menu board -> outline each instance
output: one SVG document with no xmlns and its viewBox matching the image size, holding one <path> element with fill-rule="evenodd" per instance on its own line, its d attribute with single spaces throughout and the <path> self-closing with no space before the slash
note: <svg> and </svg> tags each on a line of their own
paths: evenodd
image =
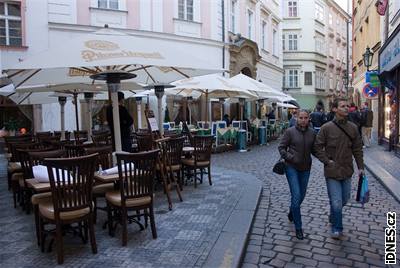
<svg viewBox="0 0 400 268">
<path fill-rule="evenodd" d="M 156 119 L 157 118 L 151 117 L 147 119 L 149 120 L 148 121 L 150 125 L 150 128 L 152 132 L 155 131 L 159 131 L 158 125 Z"/>
</svg>

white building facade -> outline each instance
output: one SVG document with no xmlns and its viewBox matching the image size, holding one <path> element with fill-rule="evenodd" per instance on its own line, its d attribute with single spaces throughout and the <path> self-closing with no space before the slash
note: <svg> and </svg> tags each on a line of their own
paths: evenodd
<svg viewBox="0 0 400 268">
<path fill-rule="evenodd" d="M 283 84 L 284 91 L 295 97 L 303 108 L 313 109 L 318 102 L 322 102 L 327 110 L 332 96 L 337 95 L 344 91 L 343 77 L 346 73 L 347 49 L 347 24 L 350 20 L 350 16 L 332 0 L 284 0 L 282 5 L 283 15 L 283 26 L 282 39 L 284 75 Z"/>
<path fill-rule="evenodd" d="M 225 76 L 232 76 L 242 72 L 271 86 L 276 89 L 281 89 L 283 68 L 282 52 L 280 44 L 281 26 L 280 4 L 278 0 L 220 0 L 211 1 L 189 0 L 32 0 L 14 0 L 0 3 L 0 18 L 3 22 L 4 35 L 0 37 L 1 68 L 6 61 L 6 66 L 52 47 L 56 47 L 79 35 L 98 30 L 106 24 L 111 28 L 116 28 L 120 31 L 148 38 L 150 43 L 162 39 L 174 40 L 177 47 L 183 42 L 191 44 L 191 52 L 208 60 L 210 64 L 231 71 Z M 33 111 L 36 130 L 56 130 L 60 129 L 58 117 L 59 112 L 58 103 L 36 106 Z M 75 130 L 74 120 L 68 117 L 73 113 L 66 113 L 66 129 Z M 201 119 L 203 112 L 200 112 L 197 119 Z"/>
</svg>

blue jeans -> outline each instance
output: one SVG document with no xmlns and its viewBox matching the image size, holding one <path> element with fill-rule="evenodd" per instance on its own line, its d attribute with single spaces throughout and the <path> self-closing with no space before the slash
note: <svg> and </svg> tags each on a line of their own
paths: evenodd
<svg viewBox="0 0 400 268">
<path fill-rule="evenodd" d="M 286 166 L 285 170 L 291 194 L 291 201 L 290 212 L 292 213 L 295 226 L 297 230 L 302 228 L 301 214 L 300 210 L 300 206 L 303 201 L 305 197 L 310 174 L 310 171 L 299 171 L 294 168 L 290 166 Z"/>
<path fill-rule="evenodd" d="M 326 178 L 327 187 L 330 203 L 330 209 L 332 224 L 332 232 L 337 232 L 335 231 L 343 232 L 342 215 L 342 209 L 346 204 L 350 198 L 351 188 L 351 178 L 346 178 L 342 180 L 338 180 L 330 178 Z"/>
</svg>

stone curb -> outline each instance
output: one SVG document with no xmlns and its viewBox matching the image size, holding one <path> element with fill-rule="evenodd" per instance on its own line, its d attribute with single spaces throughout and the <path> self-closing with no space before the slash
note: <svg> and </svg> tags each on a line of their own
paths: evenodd
<svg viewBox="0 0 400 268">
<path fill-rule="evenodd" d="M 365 155 L 364 156 L 364 163 L 367 170 L 375 177 L 398 202 L 400 202 L 400 181 L 393 176 L 388 172 L 380 165 L 375 162 L 369 157 Z"/>
<path fill-rule="evenodd" d="M 239 267 L 242 261 L 243 256 L 245 252 L 248 237 L 258 205 L 261 196 L 262 188 L 262 182 L 252 175 L 242 173 L 243 185 L 245 185 L 240 198 L 224 226 L 222 231 L 214 245 L 203 266 L 204 267 Z"/>
</svg>

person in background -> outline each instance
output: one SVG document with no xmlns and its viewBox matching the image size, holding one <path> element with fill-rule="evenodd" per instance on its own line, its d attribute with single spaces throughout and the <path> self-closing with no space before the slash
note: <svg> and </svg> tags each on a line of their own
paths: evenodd
<svg viewBox="0 0 400 268">
<path fill-rule="evenodd" d="M 223 119 L 222 120 L 226 122 L 227 128 L 230 124 L 229 115 L 228 114 L 224 114 L 223 117 Z"/>
<path fill-rule="evenodd" d="M 318 103 L 314 111 L 310 115 L 312 126 L 316 132 L 317 134 L 321 127 L 326 121 L 326 117 L 324 112 L 323 112 L 322 108 Z"/>
<path fill-rule="evenodd" d="M 311 155 L 316 134 L 309 126 L 309 113 L 305 110 L 298 111 L 296 125 L 287 129 L 284 134 L 278 147 L 279 153 L 284 160 L 286 165 L 285 170 L 291 194 L 291 203 L 288 215 L 289 221 L 294 221 L 296 232 L 296 237 L 301 240 L 304 238 L 302 227 L 301 214 L 300 207 L 305 197 L 311 169 L 312 160 Z"/>
<path fill-rule="evenodd" d="M 267 114 L 266 115 L 266 116 L 269 122 L 270 119 L 271 120 L 275 120 L 276 119 L 275 114 L 275 109 L 273 109 Z"/>
<path fill-rule="evenodd" d="M 131 152 L 132 150 L 131 128 L 133 124 L 133 120 L 128 111 L 123 105 L 124 97 L 124 93 L 122 92 L 118 92 L 119 109 L 120 125 L 121 140 L 122 150 L 126 152 Z M 111 134 L 112 134 L 113 146 L 115 145 L 114 131 L 113 122 L 113 118 L 112 107 L 113 106 L 109 105 L 106 111 L 107 121 L 110 128 Z"/>
<path fill-rule="evenodd" d="M 329 112 L 327 114 L 326 118 L 327 122 L 332 121 L 334 119 L 335 115 L 336 114 L 332 111 L 332 107 L 331 107 Z"/>
<path fill-rule="evenodd" d="M 331 233 L 331 237 L 335 239 L 339 239 L 343 232 L 342 213 L 343 208 L 349 200 L 351 191 L 351 179 L 354 172 L 353 165 L 353 155 L 358 168 L 359 176 L 364 174 L 364 166 L 362 144 L 361 138 L 356 125 L 348 120 L 349 107 L 347 99 L 341 98 L 333 101 L 332 109 L 335 113 L 335 118 L 322 126 L 316 138 L 314 146 L 315 155 L 324 165 L 324 171 L 330 203 L 330 213 L 329 220 L 332 225 Z"/>
<path fill-rule="evenodd" d="M 361 135 L 361 115 L 358 109 L 358 107 L 354 104 L 356 103 L 351 103 L 350 106 L 348 116 L 348 120 L 356 125 L 359 131 L 360 137 Z"/>
<path fill-rule="evenodd" d="M 366 102 L 365 101 L 364 106 L 361 112 L 361 130 L 363 142 L 366 147 L 370 147 L 371 145 L 371 132 L 373 124 L 373 111 L 369 109 L 368 102 Z"/>
<path fill-rule="evenodd" d="M 297 117 L 297 110 L 295 110 L 294 112 L 293 110 L 292 117 L 289 121 L 289 127 L 292 127 L 296 125 Z"/>
</svg>

